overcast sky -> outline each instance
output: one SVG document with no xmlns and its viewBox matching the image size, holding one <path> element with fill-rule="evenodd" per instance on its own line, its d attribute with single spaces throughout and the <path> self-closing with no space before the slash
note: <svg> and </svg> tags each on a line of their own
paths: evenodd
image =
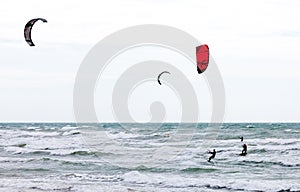
<svg viewBox="0 0 300 192">
<path fill-rule="evenodd" d="M 300 57 L 299 53 L 300 37 L 300 2 L 296 0 L 253 0 L 249 1 L 229 0 L 113 0 L 106 1 L 96 0 L 50 0 L 28 0 L 24 1 L 10 0 L 2 0 L 0 6 L 0 117 L 0 122 L 44 122 L 63 121 L 70 122 L 74 121 L 72 104 L 74 79 L 81 62 L 93 45 L 106 36 L 118 30 L 131 26 L 141 24 L 161 24 L 176 27 L 192 35 L 210 46 L 210 51 L 220 70 L 225 85 L 226 97 L 226 122 L 266 122 L 299 121 L 300 115 Z M 114 121 L 113 117 L 110 111 L 110 103 L 97 92 L 100 90 L 109 94 L 111 80 L 115 77 L 111 75 L 105 81 L 107 86 L 99 84 L 95 94 L 99 100 L 95 102 L 102 121 Z M 47 25 L 41 22 L 37 23 L 33 30 L 33 38 L 38 46 L 30 48 L 23 39 L 23 28 L 27 21 L 37 17 L 42 17 L 48 20 Z M 205 87 L 198 91 L 207 103 L 201 106 L 201 121 L 209 121 L 210 112 L 209 88 Z M 136 105 L 130 101 L 132 114 L 140 121 L 146 121 L 149 117 L 147 106 L 142 106 L 142 99 L 140 104 Z M 179 121 L 180 117 L 174 112 L 180 106 L 176 98 L 167 97 L 168 121 Z M 143 98 L 142 92 L 147 95 L 147 89 L 142 87 L 135 93 L 135 97 Z M 151 98 L 146 98 L 145 103 L 150 102 Z M 206 83 L 199 80 L 199 85 Z M 115 61 L 116 66 L 120 59 Z M 165 98 L 162 93 L 160 98 Z"/>
</svg>

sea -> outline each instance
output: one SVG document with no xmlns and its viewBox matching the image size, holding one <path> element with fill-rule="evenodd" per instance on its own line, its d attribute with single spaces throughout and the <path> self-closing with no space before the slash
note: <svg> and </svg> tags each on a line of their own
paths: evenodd
<svg viewBox="0 0 300 192">
<path fill-rule="evenodd" d="M 190 192 L 211 191 L 224 192 L 231 191 L 268 192 L 283 192 L 300 191 L 300 124 L 294 123 L 225 123 L 212 130 L 210 124 L 205 123 L 193 124 L 168 123 L 158 124 L 137 123 L 133 124 L 103 123 L 88 123 L 84 124 L 68 123 L 0 123 L 0 191 L 11 192 L 36 192 L 40 191 L 69 192 L 89 192 L 93 191 L 118 192 Z M 247 156 L 240 156 L 243 144 L 248 144 Z M 214 149 L 217 151 L 215 158 L 208 162 L 210 155 L 209 151 Z M 242 142 L 240 137 L 245 138 Z"/>
</svg>

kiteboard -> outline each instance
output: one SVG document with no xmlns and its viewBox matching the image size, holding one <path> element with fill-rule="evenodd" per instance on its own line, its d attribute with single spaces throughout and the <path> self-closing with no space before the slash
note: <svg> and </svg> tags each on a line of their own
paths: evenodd
<svg viewBox="0 0 300 192">
<path fill-rule="evenodd" d="M 248 154 L 246 153 L 240 153 L 239 156 L 246 156 Z"/>
</svg>

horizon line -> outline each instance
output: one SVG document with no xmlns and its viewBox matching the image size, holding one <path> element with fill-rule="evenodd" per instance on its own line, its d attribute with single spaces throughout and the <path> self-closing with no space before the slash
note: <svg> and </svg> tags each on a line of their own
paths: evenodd
<svg viewBox="0 0 300 192">
<path fill-rule="evenodd" d="M 25 124 L 36 123 L 48 123 L 46 124 L 55 123 L 64 123 L 81 124 L 85 124 L 83 123 L 90 124 L 118 124 L 116 123 L 123 124 L 121 123 L 128 124 L 173 124 L 177 123 L 192 124 L 210 124 L 208 123 L 215 124 L 226 124 L 245 123 L 261 124 L 270 123 L 300 123 L 300 121 L 251 121 L 244 121 L 218 122 L 177 122 L 173 121 L 175 122 L 168 121 L 170 122 L 109 122 L 111 121 L 103 122 L 81 122 L 63 121 L 0 121 L 0 124 L 6 124 L 21 123 Z"/>
</svg>

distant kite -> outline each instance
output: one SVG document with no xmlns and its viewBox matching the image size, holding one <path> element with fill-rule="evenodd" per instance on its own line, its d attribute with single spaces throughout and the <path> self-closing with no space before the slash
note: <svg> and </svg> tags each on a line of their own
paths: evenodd
<svg viewBox="0 0 300 192">
<path fill-rule="evenodd" d="M 197 66 L 197 70 L 199 74 L 203 73 L 207 68 L 209 63 L 209 49 L 208 45 L 205 44 L 197 47 L 196 46 L 196 50 Z"/>
<path fill-rule="evenodd" d="M 170 74 L 170 72 L 166 71 L 162 71 L 164 72 L 161 72 L 158 76 L 157 80 L 160 85 L 161 85 L 160 78 L 162 74 L 166 73 Z"/>
<path fill-rule="evenodd" d="M 47 21 L 48 20 L 41 18 L 35 18 L 37 19 L 33 19 L 28 22 L 25 26 L 24 31 L 24 36 L 27 43 L 31 46 L 35 46 L 31 38 L 31 31 L 34 24 L 39 20 L 43 21 L 45 24 Z"/>
</svg>

